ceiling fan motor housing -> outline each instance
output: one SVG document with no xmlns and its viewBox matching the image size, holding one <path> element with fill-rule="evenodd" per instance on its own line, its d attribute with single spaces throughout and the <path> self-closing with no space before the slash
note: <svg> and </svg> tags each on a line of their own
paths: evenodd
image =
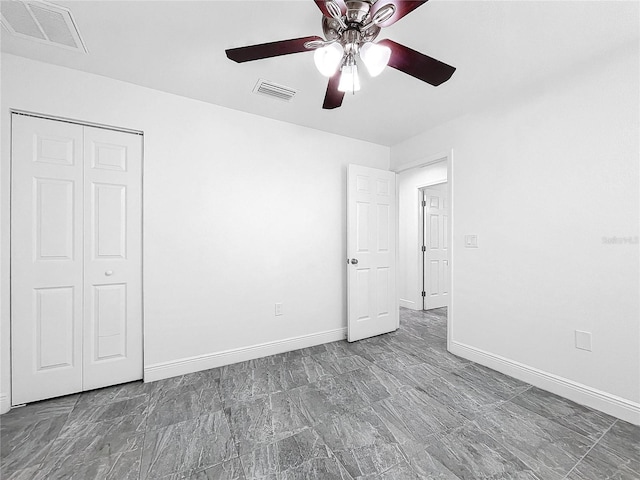
<svg viewBox="0 0 640 480">
<path fill-rule="evenodd" d="M 380 32 L 380 28 L 376 25 L 371 25 L 366 29 L 360 30 L 368 19 L 371 6 L 371 2 L 360 0 L 346 1 L 347 10 L 345 17 L 346 29 L 342 28 L 339 21 L 330 17 L 323 16 L 322 23 L 323 32 L 327 41 L 332 41 L 337 40 L 345 46 L 352 42 L 353 36 L 352 31 L 357 31 L 358 35 L 358 43 L 368 42 L 374 40 Z"/>
</svg>

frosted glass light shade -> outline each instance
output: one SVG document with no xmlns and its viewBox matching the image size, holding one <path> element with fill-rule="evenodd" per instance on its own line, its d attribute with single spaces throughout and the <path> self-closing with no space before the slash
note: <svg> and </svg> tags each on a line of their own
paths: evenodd
<svg viewBox="0 0 640 480">
<path fill-rule="evenodd" d="M 336 42 L 314 50 L 314 61 L 318 70 L 323 76 L 330 77 L 335 73 L 340 65 L 344 53 L 344 49 L 340 43 Z"/>
<path fill-rule="evenodd" d="M 338 90 L 344 92 L 353 93 L 360 90 L 360 82 L 357 70 L 357 67 L 354 63 L 353 65 L 347 65 L 343 66 L 339 83 Z"/>
<path fill-rule="evenodd" d="M 370 42 L 365 42 L 360 48 L 360 57 L 364 63 L 369 73 L 372 77 L 376 77 L 382 72 L 389 62 L 391 51 L 388 47 Z"/>
</svg>

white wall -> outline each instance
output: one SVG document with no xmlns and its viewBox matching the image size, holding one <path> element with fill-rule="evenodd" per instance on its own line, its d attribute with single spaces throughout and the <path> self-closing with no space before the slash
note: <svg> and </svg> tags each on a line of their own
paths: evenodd
<svg viewBox="0 0 640 480">
<path fill-rule="evenodd" d="M 453 270 L 451 351 L 461 355 L 640 424 L 639 203 L 639 54 L 637 44 L 575 70 L 573 75 L 530 88 L 492 108 L 459 118 L 391 148 L 393 169 L 418 157 L 453 149 L 452 172 Z M 574 330 L 591 331 L 594 346 L 591 352 L 575 349 Z M 478 234 L 479 249 L 463 249 L 463 234 Z M 604 237 L 630 237 L 634 243 L 607 244 Z"/>
<path fill-rule="evenodd" d="M 421 210 L 419 202 L 421 201 L 419 188 L 447 181 L 447 165 L 445 157 L 444 161 L 410 169 L 399 173 L 398 178 L 399 206 L 399 280 L 398 289 L 401 306 L 417 310 L 422 310 L 423 302 L 421 294 L 422 288 L 422 270 L 421 263 L 422 255 L 420 251 L 422 236 L 420 229 L 420 220 Z"/>
<path fill-rule="evenodd" d="M 9 395 L 9 316 L 8 303 L 9 227 L 10 108 L 19 109 L 144 131 L 144 255 L 145 369 L 148 380 L 342 337 L 346 326 L 345 268 L 346 166 L 349 162 L 388 170 L 389 148 L 239 112 L 121 82 L 8 55 L 2 55 L 2 149 L 1 166 L 2 226 L 1 279 L 2 394 Z M 284 303 L 284 316 L 274 317 L 274 302 Z"/>
</svg>

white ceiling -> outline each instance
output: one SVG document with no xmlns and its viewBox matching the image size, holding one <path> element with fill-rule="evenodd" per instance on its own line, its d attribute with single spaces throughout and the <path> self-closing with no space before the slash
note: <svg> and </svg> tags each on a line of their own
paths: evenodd
<svg viewBox="0 0 640 480">
<path fill-rule="evenodd" d="M 327 111 L 321 108 L 327 81 L 315 69 L 311 52 L 239 64 L 226 59 L 224 49 L 311 35 L 321 35 L 321 13 L 312 0 L 210 1 L 53 1 L 71 9 L 90 54 L 85 55 L 13 37 L 2 28 L 2 51 L 37 60 L 105 76 L 255 114 L 389 146 L 482 105 L 514 94 L 535 84 L 544 85 L 622 47 L 639 41 L 639 1 L 468 1 L 432 0 L 382 32 L 377 39 L 390 38 L 458 68 L 451 80 L 436 88 L 390 68 L 373 80 L 362 74 L 362 90 L 353 96 L 347 94 L 341 108 Z M 297 89 L 295 98 L 289 103 L 250 93 L 259 77 Z"/>
</svg>

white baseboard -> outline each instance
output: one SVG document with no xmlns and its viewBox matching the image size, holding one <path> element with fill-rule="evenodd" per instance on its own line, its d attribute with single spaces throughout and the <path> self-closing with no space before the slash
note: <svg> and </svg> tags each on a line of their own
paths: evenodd
<svg viewBox="0 0 640 480">
<path fill-rule="evenodd" d="M 451 341 L 449 348 L 451 353 L 485 366 L 550 392 L 561 396 L 580 404 L 593 408 L 636 425 L 640 425 L 640 404 L 576 382 L 482 350 L 462 343 Z"/>
<path fill-rule="evenodd" d="M 11 409 L 9 408 L 11 407 L 8 395 L 4 394 L 0 394 L 0 414 L 8 413 L 7 412 Z"/>
<path fill-rule="evenodd" d="M 400 298 L 402 299 L 399 299 L 399 305 L 402 307 L 408 308 L 414 310 L 422 310 L 422 306 L 418 306 L 414 301 Z"/>
<path fill-rule="evenodd" d="M 149 382 L 209 369 L 244 361 L 331 342 L 346 339 L 346 327 L 332 330 L 275 341 L 256 345 L 196 356 L 144 366 L 144 381 Z"/>
</svg>

